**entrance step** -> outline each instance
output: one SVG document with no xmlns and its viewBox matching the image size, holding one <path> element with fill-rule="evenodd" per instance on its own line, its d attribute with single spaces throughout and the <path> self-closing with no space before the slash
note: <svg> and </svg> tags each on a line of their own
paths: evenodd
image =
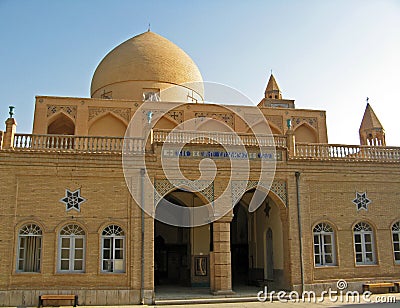
<svg viewBox="0 0 400 308">
<path fill-rule="evenodd" d="M 173 299 L 165 299 L 155 300 L 155 305 L 178 305 L 199 304 L 208 304 L 227 303 L 250 302 L 258 302 L 257 296 L 251 297 L 223 297 L 220 296 L 216 297 L 205 298 L 201 298 Z"/>
</svg>

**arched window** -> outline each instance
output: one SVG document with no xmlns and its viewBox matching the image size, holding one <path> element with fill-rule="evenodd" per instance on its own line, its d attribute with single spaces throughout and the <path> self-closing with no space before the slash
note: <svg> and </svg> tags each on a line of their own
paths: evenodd
<svg viewBox="0 0 400 308">
<path fill-rule="evenodd" d="M 372 228 L 370 225 L 364 222 L 360 222 L 355 225 L 354 230 L 354 234 L 355 256 L 357 265 L 361 265 L 376 264 L 374 240 L 374 236 Z"/>
<path fill-rule="evenodd" d="M 74 224 L 70 224 L 63 227 L 60 232 L 59 237 L 59 258 L 58 267 L 59 271 L 64 272 L 84 272 L 85 242 L 85 233 L 83 229 L 78 225 Z"/>
<path fill-rule="evenodd" d="M 42 234 L 42 230 L 38 225 L 34 224 L 28 224 L 19 229 L 18 242 L 17 269 L 18 272 L 40 272 L 41 260 Z"/>
<path fill-rule="evenodd" d="M 101 270 L 104 272 L 125 272 L 125 234 L 122 228 L 116 225 L 109 225 L 103 230 L 102 235 L 102 257 Z"/>
<path fill-rule="evenodd" d="M 393 246 L 395 263 L 400 264 L 400 221 L 398 221 L 392 225 L 392 230 Z"/>
<path fill-rule="evenodd" d="M 336 265 L 336 258 L 335 247 L 334 232 L 333 228 L 327 223 L 320 223 L 314 227 L 313 231 L 314 241 L 314 258 L 315 266 L 327 266 Z"/>
</svg>

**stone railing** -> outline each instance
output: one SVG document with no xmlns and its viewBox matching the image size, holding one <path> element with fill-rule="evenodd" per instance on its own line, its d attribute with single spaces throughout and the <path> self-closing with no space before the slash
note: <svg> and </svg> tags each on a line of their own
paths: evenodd
<svg viewBox="0 0 400 308">
<path fill-rule="evenodd" d="M 257 146 L 257 145 L 264 146 L 286 147 L 286 137 L 278 135 L 261 135 L 256 138 L 254 135 L 241 133 L 236 134 L 228 132 L 218 132 L 184 131 L 180 131 L 176 130 L 172 132 L 168 130 L 154 130 L 152 142 L 155 143 L 162 143 L 166 142 L 171 143 L 198 144 L 219 145 L 217 144 L 226 145 L 232 145 Z"/>
<path fill-rule="evenodd" d="M 306 144 L 296 143 L 295 148 L 295 155 L 291 159 L 305 159 L 328 160 L 332 160 L 371 161 L 394 162 L 400 162 L 400 147 L 392 147 L 370 146 L 346 145 L 324 144 Z"/>
<path fill-rule="evenodd" d="M 27 151 L 60 152 L 115 153 L 126 153 L 137 154 L 145 152 L 145 144 L 144 139 L 140 138 L 106 137 L 61 135 L 16 134 L 13 137 L 12 147 L 14 150 Z M 285 148 L 289 151 L 288 160 L 325 160 L 360 161 L 400 162 L 400 147 L 365 146 L 353 145 L 319 144 L 313 144 L 295 143 L 293 152 L 288 146 L 286 142 L 286 137 L 277 135 L 271 136 L 266 135 L 258 138 L 261 146 L 272 146 Z M 235 135 L 230 133 L 220 132 L 214 132 L 178 131 L 171 132 L 166 130 L 154 130 L 152 136 L 152 143 L 174 143 L 219 145 L 217 144 L 234 145 L 255 146 L 258 144 L 256 138 L 250 134 L 241 134 Z"/>
<path fill-rule="evenodd" d="M 63 135 L 46 135 L 24 134 L 14 134 L 14 149 L 19 150 L 57 151 L 78 152 L 101 153 L 122 153 L 122 151 L 132 153 L 144 153 L 144 144 L 143 139 L 139 138 L 106 137 L 85 136 Z"/>
</svg>

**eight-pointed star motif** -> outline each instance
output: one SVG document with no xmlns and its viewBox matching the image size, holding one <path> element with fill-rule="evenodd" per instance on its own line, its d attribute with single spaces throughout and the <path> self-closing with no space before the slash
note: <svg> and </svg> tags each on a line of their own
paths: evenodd
<svg viewBox="0 0 400 308">
<path fill-rule="evenodd" d="M 368 206 L 370 202 L 371 204 L 371 200 L 368 199 L 366 193 L 366 192 L 361 193 L 357 192 L 356 193 L 356 198 L 352 201 L 357 207 L 358 212 L 359 210 L 363 209 L 367 211 L 368 211 Z"/>
<path fill-rule="evenodd" d="M 80 193 L 80 189 L 78 189 L 74 191 L 73 192 L 68 189 L 66 189 L 66 194 L 64 198 L 60 199 L 60 202 L 64 203 L 66 206 L 66 210 L 67 212 L 73 209 L 78 210 L 76 211 L 80 212 L 80 207 L 81 203 L 85 202 L 87 200 L 81 196 Z"/>
</svg>

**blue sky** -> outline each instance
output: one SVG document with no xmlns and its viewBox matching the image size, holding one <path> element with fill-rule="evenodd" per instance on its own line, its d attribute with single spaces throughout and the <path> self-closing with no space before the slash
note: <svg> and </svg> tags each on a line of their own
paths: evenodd
<svg viewBox="0 0 400 308">
<path fill-rule="evenodd" d="M 8 117 L 8 105 L 15 105 L 19 132 L 30 132 L 32 128 L 35 95 L 89 97 L 90 81 L 96 67 L 103 57 L 114 47 L 129 38 L 146 30 L 150 21 L 152 31 L 164 36 L 185 50 L 199 66 L 204 80 L 219 82 L 236 88 L 246 94 L 256 103 L 261 101 L 271 68 L 286 98 L 296 99 L 296 108 L 327 110 L 329 143 L 359 144 L 358 131 L 366 104 L 365 98 L 370 96 L 370 102 L 386 131 L 387 145 L 400 146 L 399 122 L 400 102 L 400 0 L 375 0 L 231 1 L 77 1 L 44 1 L 0 0 L 0 120 Z"/>
</svg>

